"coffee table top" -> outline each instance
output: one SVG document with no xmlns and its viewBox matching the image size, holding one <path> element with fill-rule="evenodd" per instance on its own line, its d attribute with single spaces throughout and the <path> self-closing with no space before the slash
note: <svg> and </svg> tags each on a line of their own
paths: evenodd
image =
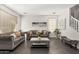
<svg viewBox="0 0 79 59">
<path fill-rule="evenodd" d="M 46 38 L 39 38 L 41 39 L 37 38 L 31 38 L 30 42 L 31 41 L 50 41 L 50 39 Z"/>
</svg>

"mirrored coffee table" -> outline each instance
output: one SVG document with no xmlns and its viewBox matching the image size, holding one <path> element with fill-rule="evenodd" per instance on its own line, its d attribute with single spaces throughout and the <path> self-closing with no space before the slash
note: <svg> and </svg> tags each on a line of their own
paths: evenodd
<svg viewBox="0 0 79 59">
<path fill-rule="evenodd" d="M 34 37 L 30 39 L 30 45 L 31 47 L 35 46 L 39 47 L 41 44 L 41 46 L 45 46 L 49 47 L 50 41 L 51 40 L 46 37 L 47 38 L 43 37 L 45 38 L 42 37 L 38 38 L 39 37 Z"/>
</svg>

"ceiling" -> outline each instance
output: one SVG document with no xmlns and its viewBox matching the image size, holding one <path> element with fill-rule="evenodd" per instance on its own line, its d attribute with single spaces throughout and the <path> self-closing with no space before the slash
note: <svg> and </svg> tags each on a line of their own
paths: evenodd
<svg viewBox="0 0 79 59">
<path fill-rule="evenodd" d="M 57 13 L 57 11 L 59 11 L 66 8 L 72 7 L 74 4 L 5 4 L 7 7 L 15 11 L 21 15 L 49 15 Z"/>
</svg>

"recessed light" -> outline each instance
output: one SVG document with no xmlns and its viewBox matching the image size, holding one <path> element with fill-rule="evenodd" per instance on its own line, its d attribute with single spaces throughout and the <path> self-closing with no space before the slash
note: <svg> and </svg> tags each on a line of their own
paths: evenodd
<svg viewBox="0 0 79 59">
<path fill-rule="evenodd" d="M 27 14 L 27 12 L 24 12 L 24 14 Z"/>
<path fill-rule="evenodd" d="M 56 12 L 52 12 L 52 14 L 56 14 Z"/>
</svg>

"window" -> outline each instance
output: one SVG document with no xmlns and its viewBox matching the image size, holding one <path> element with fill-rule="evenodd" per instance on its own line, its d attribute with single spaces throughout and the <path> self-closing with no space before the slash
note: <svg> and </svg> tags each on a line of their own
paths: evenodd
<svg viewBox="0 0 79 59">
<path fill-rule="evenodd" d="M 52 18 L 50 19 L 48 19 L 48 27 L 49 31 L 53 32 L 56 28 L 56 24 L 57 18 L 53 18 L 55 19 Z"/>
</svg>

